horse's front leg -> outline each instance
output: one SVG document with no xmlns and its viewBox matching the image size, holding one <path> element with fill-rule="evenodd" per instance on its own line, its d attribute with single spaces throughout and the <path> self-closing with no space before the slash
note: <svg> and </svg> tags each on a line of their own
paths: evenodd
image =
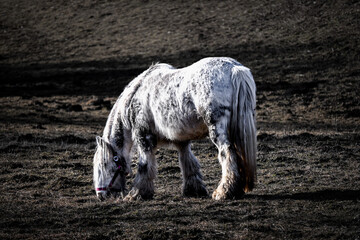
<svg viewBox="0 0 360 240">
<path fill-rule="evenodd" d="M 133 187 L 128 194 L 124 199 L 124 201 L 131 201 L 139 199 L 151 199 L 154 194 L 154 180 L 157 175 L 157 165 L 155 157 L 155 146 L 149 141 L 153 137 L 146 136 L 145 138 L 138 142 L 138 151 L 139 157 L 138 170 L 134 182 Z"/>
<path fill-rule="evenodd" d="M 189 197 L 201 197 L 208 196 L 208 193 L 202 179 L 202 175 L 200 171 L 200 165 L 198 161 L 191 151 L 190 145 L 189 141 L 184 143 L 180 143 L 176 144 L 179 154 L 179 161 L 183 179 L 183 195 Z"/>
</svg>

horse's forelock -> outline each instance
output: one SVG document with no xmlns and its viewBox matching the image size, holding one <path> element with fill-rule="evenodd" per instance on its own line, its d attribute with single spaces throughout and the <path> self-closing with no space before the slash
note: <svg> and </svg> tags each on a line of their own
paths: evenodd
<svg viewBox="0 0 360 240">
<path fill-rule="evenodd" d="M 100 152 L 94 160 L 94 164 L 98 166 L 100 169 L 101 174 L 105 177 L 107 177 L 109 173 L 108 169 L 110 166 L 111 165 L 107 164 L 111 162 L 112 149 L 109 143 L 107 143 L 104 141 L 102 141 L 102 144 L 97 146 L 96 151 L 100 151 Z"/>
</svg>

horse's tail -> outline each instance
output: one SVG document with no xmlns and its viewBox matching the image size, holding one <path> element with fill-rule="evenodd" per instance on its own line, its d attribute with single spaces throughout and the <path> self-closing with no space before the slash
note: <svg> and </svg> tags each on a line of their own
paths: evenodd
<svg viewBox="0 0 360 240">
<path fill-rule="evenodd" d="M 240 173 L 243 183 L 244 191 L 248 192 L 252 190 L 256 181 L 256 154 L 257 150 L 256 131 L 255 109 L 256 105 L 256 86 L 252 75 L 249 69 L 243 66 L 235 66 L 232 70 L 232 82 L 234 87 L 233 96 L 232 111 L 230 129 L 230 134 L 231 140 L 235 147 L 238 158 L 238 164 Z"/>
</svg>

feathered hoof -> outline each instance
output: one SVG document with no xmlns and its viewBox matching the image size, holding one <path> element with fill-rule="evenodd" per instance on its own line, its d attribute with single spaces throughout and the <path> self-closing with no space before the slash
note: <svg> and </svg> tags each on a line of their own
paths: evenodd
<svg viewBox="0 0 360 240">
<path fill-rule="evenodd" d="M 134 188 L 127 194 L 128 195 L 124 197 L 123 201 L 128 202 L 136 201 L 141 200 L 149 200 L 153 198 L 154 193 L 152 192 L 141 193 L 140 189 Z"/>
<path fill-rule="evenodd" d="M 222 189 L 217 189 L 213 192 L 212 197 L 213 199 L 219 201 L 219 200 L 223 200 L 227 199 L 227 197 L 225 193 Z"/>
<path fill-rule="evenodd" d="M 202 197 L 206 197 L 208 196 L 208 192 L 205 186 L 203 185 L 197 186 L 187 185 L 183 190 L 183 196 L 188 197 L 197 197 L 201 198 Z"/>
<path fill-rule="evenodd" d="M 244 192 L 242 189 L 238 189 L 234 188 L 231 190 L 231 188 L 226 188 L 222 185 L 221 185 L 213 192 L 212 197 L 213 199 L 218 201 L 221 200 L 227 200 L 240 199 L 244 196 Z"/>
<path fill-rule="evenodd" d="M 131 202 L 137 200 L 139 200 L 140 195 L 139 194 L 139 189 L 135 189 L 133 188 L 123 199 L 123 201 L 127 202 Z"/>
</svg>

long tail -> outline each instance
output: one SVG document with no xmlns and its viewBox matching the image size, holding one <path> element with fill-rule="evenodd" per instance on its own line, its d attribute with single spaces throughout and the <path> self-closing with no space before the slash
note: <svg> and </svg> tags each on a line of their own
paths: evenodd
<svg viewBox="0 0 360 240">
<path fill-rule="evenodd" d="M 256 86 L 252 75 L 249 69 L 243 66 L 235 66 L 232 70 L 232 80 L 234 88 L 233 97 L 232 112 L 230 128 L 230 136 L 232 141 L 235 146 L 239 161 L 239 170 L 244 182 L 244 191 L 248 192 L 252 190 L 256 181 L 256 155 L 257 151 L 256 130 L 255 110 L 256 104 Z"/>
</svg>

